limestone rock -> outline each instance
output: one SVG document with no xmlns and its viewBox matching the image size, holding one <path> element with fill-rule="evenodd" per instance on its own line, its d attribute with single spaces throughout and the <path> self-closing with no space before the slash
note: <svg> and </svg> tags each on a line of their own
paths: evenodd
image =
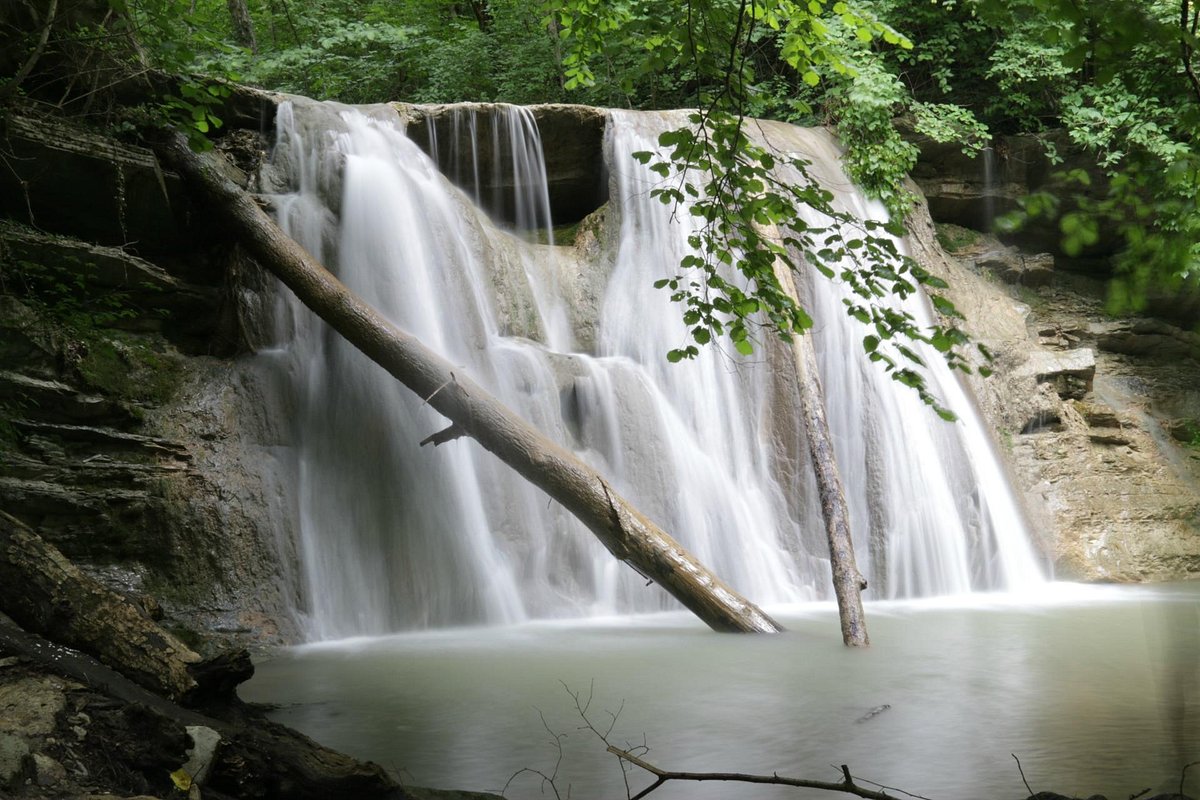
<svg viewBox="0 0 1200 800">
<path fill-rule="evenodd" d="M 76 286 L 79 295 L 69 301 L 79 312 L 111 316 L 115 324 L 126 330 L 160 330 L 167 319 L 191 335 L 210 335 L 220 297 L 214 288 L 197 286 L 186 283 L 155 264 L 119 248 L 102 246 L 64 237 L 47 235 L 22 226 L 4 223 L 0 227 L 0 251 L 6 262 L 10 280 L 33 287 Z"/>
<path fill-rule="evenodd" d="M 182 768 L 188 775 L 194 784 L 203 785 L 212 766 L 214 757 L 221 740 L 220 734 L 211 728 L 203 726 L 187 726 L 186 730 L 192 741 L 192 746 L 188 751 L 188 759 Z"/>
<path fill-rule="evenodd" d="M 1096 365 L 1093 351 L 1087 348 L 1058 352 L 1035 350 L 1030 353 L 1027 361 L 1018 369 L 1018 373 L 1024 375 L 1032 375 L 1037 383 L 1048 383 L 1052 385 L 1059 396 L 1065 399 L 1081 399 L 1091 391 L 1095 374 Z"/>
<path fill-rule="evenodd" d="M 1096 337 L 1100 350 L 1128 355 L 1140 355 L 1168 361 L 1178 359 L 1200 359 L 1200 334 L 1186 331 L 1160 320 L 1150 319 L 1134 319 L 1111 322 L 1094 322 L 1089 327 L 1089 332 Z"/>
<path fill-rule="evenodd" d="M 48 327 L 34 310 L 13 296 L 0 294 L 0 366 L 19 365 L 24 374 L 42 378 L 57 377 L 61 337 Z"/>
<path fill-rule="evenodd" d="M 93 393 L 83 392 L 61 381 L 43 379 L 15 372 L 0 370 L 0 400 L 6 400 L 12 403 L 21 403 L 24 416 L 67 420 L 83 423 L 105 423 L 130 424 L 136 421 L 135 415 L 128 405 L 113 399 Z"/>
<path fill-rule="evenodd" d="M 36 783 L 42 787 L 50 787 L 59 785 L 66 781 L 68 777 L 66 768 L 56 760 L 42 753 L 34 753 L 33 758 Z"/>
<path fill-rule="evenodd" d="M 198 630 L 221 630 L 228 638 L 278 640 L 292 630 L 287 608 L 290 537 L 280 530 L 282 544 L 276 542 L 276 528 L 269 520 L 271 480 L 282 486 L 287 461 L 270 455 L 271 425 L 288 418 L 287 410 L 264 408 L 250 367 L 230 369 L 227 362 L 185 356 L 172 349 L 158 333 L 128 335 L 96 330 L 83 342 L 30 305 L 6 295 L 0 299 L 0 505 L 36 527 L 86 571 L 127 597 L 144 597 L 152 584 L 162 601 L 151 603 L 170 623 Z M 115 265 L 136 263 L 98 247 Z M 68 250 L 87 250 L 83 244 L 69 243 Z M 249 440 L 268 444 L 247 447 Z"/>
<path fill-rule="evenodd" d="M 1029 255 L 1023 254 L 1015 248 L 992 249 L 982 254 L 974 260 L 977 267 L 994 273 L 1006 283 L 1023 285 L 1029 287 L 1039 287 L 1048 285 L 1053 281 L 1055 273 L 1055 257 L 1049 253 L 1042 253 Z"/>
<path fill-rule="evenodd" d="M 30 749 L 25 740 L 12 734 L 0 733 L 0 788 L 13 788 L 22 781 L 31 768 Z"/>
<path fill-rule="evenodd" d="M 12 734 L 26 738 L 50 735 L 56 728 L 56 718 L 67 707 L 63 681 L 49 677 L 29 677 L 12 682 L 0 683 L 0 734 Z"/>
<path fill-rule="evenodd" d="M 1121 428 L 1121 422 L 1113 409 L 1105 404 L 1097 402 L 1087 402 L 1076 400 L 1071 403 L 1072 407 L 1076 410 L 1090 427 L 1097 428 Z"/>
</svg>

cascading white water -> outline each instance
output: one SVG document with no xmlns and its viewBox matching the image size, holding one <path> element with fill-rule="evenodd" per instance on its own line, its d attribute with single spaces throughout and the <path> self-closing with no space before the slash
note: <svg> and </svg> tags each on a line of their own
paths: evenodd
<svg viewBox="0 0 1200 800">
<path fill-rule="evenodd" d="M 843 301 L 852 297 L 845 285 L 826 280 L 812 272 L 807 292 L 818 327 L 814 332 L 831 429 L 852 512 L 857 546 L 868 557 L 874 579 L 883 585 L 888 598 L 964 593 L 979 588 L 1027 589 L 1042 582 L 1020 509 L 972 401 L 940 355 L 930 346 L 913 347 L 925 364 L 929 389 L 960 417 L 955 424 L 946 424 L 923 406 L 915 392 L 902 388 L 862 356 L 861 339 L 867 330 L 846 314 Z M 834 207 L 859 219 L 886 219 L 882 204 L 869 202 L 852 185 L 840 166 L 840 150 L 827 132 L 763 122 L 758 126 L 767 144 L 782 152 L 800 154 L 809 164 L 806 174 L 834 192 Z M 925 296 L 916 294 L 895 303 L 925 328 L 934 322 Z M 815 216 L 807 221 L 818 227 L 827 222 Z"/>
<path fill-rule="evenodd" d="M 669 365 L 663 355 L 689 339 L 678 308 L 650 284 L 668 273 L 686 251 L 688 214 L 676 215 L 648 194 L 654 177 L 629 155 L 653 147 L 659 132 L 682 123 L 679 114 L 613 113 L 609 131 L 612 209 L 621 221 L 613 262 L 582 267 L 611 271 L 594 326 L 594 352 L 577 354 L 568 321 L 588 316 L 567 299 L 577 266 L 559 248 L 532 244 L 499 228 L 409 140 L 395 111 L 388 107 L 352 108 L 296 100 L 281 107 L 275 163 L 289 176 L 290 189 L 279 197 L 279 219 L 286 230 L 368 301 L 470 374 L 526 418 L 609 476 L 615 486 L 730 583 L 759 603 L 795 602 L 828 596 L 828 564 L 792 405 L 793 388 L 768 361 L 740 361 L 707 347 L 693 363 Z M 417 443 L 445 421 L 292 301 L 284 300 L 279 348 L 266 354 L 293 400 L 303 606 L 312 638 L 384 633 L 400 629 L 671 608 L 672 601 L 602 549 L 574 519 L 469 440 L 418 450 Z M 811 287 L 830 414 L 858 531 L 861 563 L 890 597 L 1001 588 L 1038 580 L 1016 505 L 967 397 L 934 354 L 932 385 L 964 421 L 949 426 L 869 365 L 834 288 L 820 280 Z M 492 152 L 509 147 L 514 165 L 540 152 L 531 117 L 516 108 L 462 110 L 459 132 L 475 130 L 474 114 L 491 113 Z M 771 131 L 817 164 L 832 186 L 848 186 L 827 136 L 781 126 Z M 523 167 L 514 201 L 529 225 L 548 219 L 543 172 Z M 842 188 L 838 198 L 859 213 L 873 212 L 852 189 Z"/>
</svg>

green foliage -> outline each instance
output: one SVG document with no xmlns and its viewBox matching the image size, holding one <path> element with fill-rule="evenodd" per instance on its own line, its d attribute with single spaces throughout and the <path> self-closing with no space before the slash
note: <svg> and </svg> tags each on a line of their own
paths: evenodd
<svg viewBox="0 0 1200 800">
<path fill-rule="evenodd" d="M 128 291 L 96 286 L 89 277 L 86 266 L 76 259 L 67 258 L 59 262 L 47 263 L 11 258 L 6 254 L 0 254 L 0 287 L 5 292 L 22 296 L 23 300 L 43 317 L 68 330 L 75 332 L 118 324 L 122 321 L 136 316 Z"/>
<path fill-rule="evenodd" d="M 169 123 L 185 132 L 191 147 L 198 151 L 208 150 L 213 146 L 208 135 L 222 126 L 223 122 L 216 112 L 232 92 L 227 84 L 201 81 L 184 78 L 178 83 L 178 94 L 168 93 L 163 95 L 161 108 Z"/>
<path fill-rule="evenodd" d="M 987 126 L 980 122 L 970 110 L 952 103 L 929 103 L 913 101 L 909 107 L 914 117 L 914 130 L 939 143 L 957 142 L 961 144 L 965 155 L 973 156 L 979 153 L 985 146 L 990 137 Z"/>
<path fill-rule="evenodd" d="M 158 103 L 145 106 L 134 116 L 138 124 L 159 127 L 173 127 L 183 131 L 194 149 L 205 150 L 212 146 L 209 136 L 224 124 L 217 112 L 231 92 L 228 83 L 240 78 L 232 69 L 216 67 L 211 54 L 228 55 L 235 50 L 212 32 L 205 18 L 193 10 L 181 14 L 179 5 L 172 0 L 107 0 L 111 12 L 101 24 L 73 31 L 71 35 L 78 38 L 81 48 L 90 49 L 98 45 L 115 62 L 114 69 L 124 81 L 153 69 L 172 77 L 172 89 L 161 95 Z M 211 63 L 204 78 L 194 74 L 205 57 Z"/>
<path fill-rule="evenodd" d="M 379 102 L 396 96 L 403 77 L 400 65 L 405 62 L 413 33 L 411 29 L 383 21 L 344 20 L 334 18 L 321 30 L 314 30 L 311 39 L 252 57 L 243 52 L 240 67 L 246 81 L 283 91 L 355 103 Z"/>
<path fill-rule="evenodd" d="M 903 90 L 896 76 L 885 70 L 876 59 L 860 63 L 852 75 L 845 78 L 829 93 L 839 134 L 847 148 L 845 159 L 848 175 L 871 196 L 881 200 L 894 218 L 904 219 L 916 198 L 902 185 L 917 160 L 918 149 L 903 138 L 892 122 L 903 96 Z"/>
<path fill-rule="evenodd" d="M 77 368 L 81 377 L 93 388 L 120 398 L 157 405 L 167 401 L 175 394 L 183 375 L 183 365 L 178 356 L 156 347 L 149 341 L 135 335 L 109 331 L 102 332 L 93 330 L 84 332 L 80 337 L 82 352 Z"/>
<path fill-rule="evenodd" d="M 864 351 L 896 380 L 912 388 L 943 417 L 953 417 L 926 388 L 914 342 L 929 344 L 955 368 L 971 371 L 962 350 L 969 338 L 953 324 L 924 329 L 895 303 L 924 287 L 935 290 L 946 286 L 897 250 L 893 236 L 903 231 L 900 220 L 911 201 L 901 183 L 915 159 L 915 148 L 902 141 L 891 120 L 905 96 L 899 81 L 872 54 L 871 45 L 910 46 L 907 40 L 868 11 L 842 2 L 694 2 L 675 7 L 649 2 L 602 4 L 595 0 L 553 0 L 552 11 L 569 50 L 563 60 L 570 85 L 587 86 L 596 81 L 595 63 L 614 46 L 642 53 L 645 71 L 687 63 L 699 109 L 690 116 L 690 125 L 661 135 L 660 153 L 640 152 L 637 157 L 665 180 L 652 193 L 662 201 L 697 217 L 702 223 L 676 273 L 655 283 L 683 306 L 693 341 L 671 350 L 669 361 L 698 356 L 699 347 L 725 339 L 743 356 L 753 353 L 755 334 L 761 329 L 785 338 L 806 332 L 813 322 L 781 283 L 780 275 L 811 268 L 848 286 L 854 297 L 845 301 L 846 312 L 865 326 Z M 832 88 L 825 95 L 848 149 L 850 174 L 892 209 L 894 222 L 860 219 L 835 208 L 832 195 L 810 178 L 801 158 L 770 152 L 747 137 L 743 124 L 746 109 L 764 105 L 763 95 L 783 85 L 775 73 L 761 81 L 756 58 L 765 37 L 811 98 L 825 75 Z M 952 303 L 935 294 L 935 309 L 951 322 L 959 316 Z"/>
<path fill-rule="evenodd" d="M 979 232 L 953 224 L 937 223 L 936 228 L 936 238 L 943 249 L 950 253 L 955 253 L 971 247 L 979 241 L 980 237 Z"/>
<path fill-rule="evenodd" d="M 1056 197 L 1030 197 L 1010 225 L 1032 216 L 1058 216 L 1065 252 L 1080 255 L 1099 243 L 1103 231 L 1116 251 L 1117 278 L 1110 291 L 1110 310 L 1116 313 L 1142 308 L 1151 288 L 1171 290 L 1194 277 L 1200 254 L 1200 208 L 1196 207 L 1200 193 L 1200 82 L 1195 81 L 1198 11 L 1194 4 L 1147 0 L 1100 0 L 1081 6 L 1061 0 L 1013 1 L 981 0 L 980 7 L 997 26 L 1021 26 L 1018 17 L 1022 10 L 1037 9 L 1041 44 L 1039 58 L 1027 57 L 1038 48 L 1027 44 L 1020 80 L 1040 79 L 1053 93 L 1054 112 L 1074 143 L 1093 155 L 1103 172 L 1104 183 L 1097 187 L 1084 172 L 1059 177 L 1079 190 Z"/>
</svg>

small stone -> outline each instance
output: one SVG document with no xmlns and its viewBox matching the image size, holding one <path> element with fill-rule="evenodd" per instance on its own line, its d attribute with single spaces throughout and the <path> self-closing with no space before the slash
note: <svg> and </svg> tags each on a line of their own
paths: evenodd
<svg viewBox="0 0 1200 800">
<path fill-rule="evenodd" d="M 86 738 L 87 734 L 87 729 L 79 725 L 75 725 L 70 728 L 75 735 L 78 740 L 81 741 Z"/>
<path fill-rule="evenodd" d="M 1026 362 L 1014 371 L 1020 375 L 1032 375 L 1037 383 L 1048 383 L 1053 386 L 1057 394 L 1064 399 L 1082 399 L 1092 388 L 1095 372 L 1095 357 L 1092 350 L 1084 348 L 1059 352 L 1036 350 L 1032 352 Z"/>
<path fill-rule="evenodd" d="M 1076 399 L 1072 404 L 1091 428 L 1120 428 L 1121 424 L 1114 410 L 1106 405 L 1094 402 L 1086 402 Z"/>
<path fill-rule="evenodd" d="M 193 742 L 193 746 L 188 752 L 188 761 L 182 768 L 191 776 L 194 786 L 204 782 L 211 767 L 218 746 L 221 740 L 220 733 L 210 728 L 202 726 L 187 726 L 186 730 Z"/>
<path fill-rule="evenodd" d="M 44 787 L 52 786 L 67 780 L 67 772 L 65 767 L 55 759 L 37 752 L 33 757 L 37 785 Z"/>
<path fill-rule="evenodd" d="M 30 753 L 28 745 L 25 740 L 17 736 L 9 734 L 0 734 L 0 787 L 17 785 L 22 780 L 28 769 L 28 761 Z"/>
</svg>

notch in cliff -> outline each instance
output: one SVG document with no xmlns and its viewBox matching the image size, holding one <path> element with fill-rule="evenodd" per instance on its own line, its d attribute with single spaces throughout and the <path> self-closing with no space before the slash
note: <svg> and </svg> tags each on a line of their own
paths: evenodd
<svg viewBox="0 0 1200 800">
<path fill-rule="evenodd" d="M 397 110 L 408 119 L 408 136 L 430 156 L 449 179 L 466 192 L 473 195 L 493 219 L 520 229 L 530 227 L 521 217 L 512 177 L 520 172 L 513 163 L 523 156 L 509 131 L 512 111 L 518 107 L 499 104 L 457 104 L 453 105 L 400 105 Z M 607 111 L 582 105 L 547 104 L 525 107 L 539 133 L 548 189 L 551 224 L 555 226 L 577 223 L 608 200 L 608 178 L 604 165 L 604 136 L 607 123 Z"/>
</svg>

